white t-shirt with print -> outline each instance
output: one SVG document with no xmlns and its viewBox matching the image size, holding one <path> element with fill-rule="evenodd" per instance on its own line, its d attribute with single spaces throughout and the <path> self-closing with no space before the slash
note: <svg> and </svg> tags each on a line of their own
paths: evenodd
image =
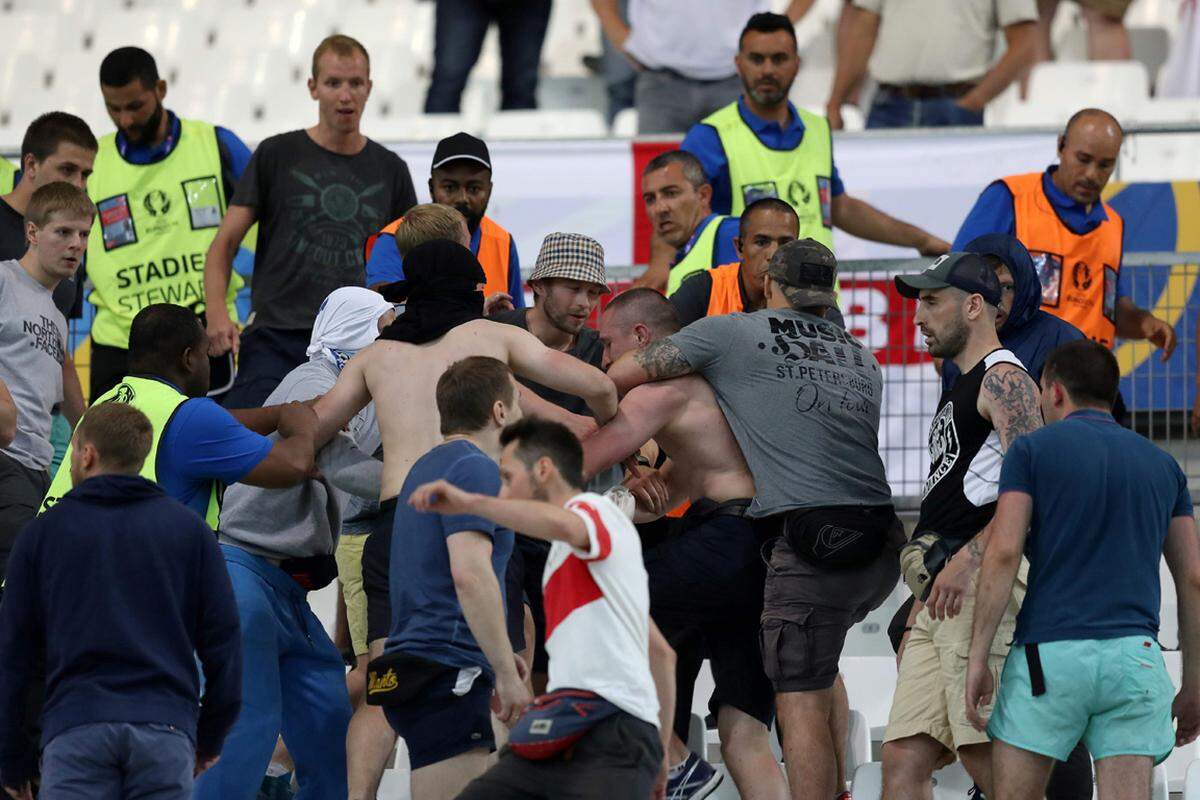
<svg viewBox="0 0 1200 800">
<path fill-rule="evenodd" d="M 572 498 L 565 507 L 582 518 L 588 530 L 589 548 L 580 550 L 560 541 L 552 544 L 543 576 L 546 629 L 546 648 L 549 658 L 549 691 L 570 687 L 594 692 L 629 714 L 658 727 L 659 703 L 649 664 L 649 594 L 639 535 L 631 522 L 612 501 L 598 494 L 582 493 Z"/>
</svg>

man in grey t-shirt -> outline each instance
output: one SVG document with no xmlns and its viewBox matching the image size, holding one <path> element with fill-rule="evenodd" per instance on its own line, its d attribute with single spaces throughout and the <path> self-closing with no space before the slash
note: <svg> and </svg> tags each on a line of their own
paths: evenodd
<svg viewBox="0 0 1200 800">
<path fill-rule="evenodd" d="M 619 360 L 608 372 L 622 394 L 638 384 L 695 373 L 708 380 L 754 475 L 757 493 L 748 513 L 780 534 L 773 545 L 764 597 L 761 638 L 764 665 L 774 686 L 790 784 L 810 786 L 814 797 L 836 796 L 838 743 L 844 741 L 845 695 L 837 684 L 838 662 L 847 631 L 887 598 L 899 577 L 898 553 L 904 534 L 895 515 L 877 440 L 883 386 L 880 368 L 872 353 L 842 328 L 824 318 L 826 310 L 835 307 L 836 260 L 827 248 L 811 239 L 784 244 L 771 259 L 765 284 L 765 310 L 704 318 Z"/>
<path fill-rule="evenodd" d="M 54 453 L 50 440 L 52 408 L 63 400 L 63 363 L 67 350 L 67 321 L 53 301 L 53 292 L 61 281 L 74 275 L 85 252 L 95 208 L 83 190 L 65 182 L 52 182 L 36 190 L 30 200 L 25 215 L 29 248 L 21 259 L 0 262 L 0 378 L 10 393 L 16 409 L 15 431 L 11 443 L 0 451 L 0 582 L 12 545 L 25 523 L 32 519 L 50 483 L 48 469 Z"/>
</svg>

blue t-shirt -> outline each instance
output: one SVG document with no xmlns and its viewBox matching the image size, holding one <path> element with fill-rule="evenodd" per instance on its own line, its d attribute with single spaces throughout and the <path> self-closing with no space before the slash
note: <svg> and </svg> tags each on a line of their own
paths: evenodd
<svg viewBox="0 0 1200 800">
<path fill-rule="evenodd" d="M 1016 236 L 1016 229 L 1013 196 L 1007 185 L 1002 180 L 991 183 L 981 194 L 961 225 L 952 246 L 953 251 L 962 252 L 967 244 L 979 236 L 989 233 L 1005 233 Z M 1103 203 L 1095 202 L 1089 210 L 1085 204 L 1076 201 L 1058 189 L 1050 176 L 1059 168 L 1053 164 L 1043 173 L 1042 184 L 1045 193 L 1061 222 L 1076 235 L 1086 235 L 1108 219 Z M 1118 270 L 1117 298 L 1130 296 L 1126 270 Z"/>
<path fill-rule="evenodd" d="M 162 434 L 157 455 L 156 470 L 158 482 L 169 495 L 190 508 L 203 518 L 206 513 L 213 481 L 218 481 L 227 485 L 238 482 L 256 467 L 271 451 L 272 443 L 268 438 L 250 430 L 237 421 L 228 411 L 209 398 L 191 398 L 178 407 Z"/>
<path fill-rule="evenodd" d="M 734 240 L 739 235 L 740 217 L 727 217 L 718 223 L 713 246 L 713 250 L 710 268 L 739 261 Z M 718 214 L 713 213 L 704 218 L 685 246 L 676 251 L 674 263 L 677 264 L 685 258 L 710 223 L 714 221 Z"/>
<path fill-rule="evenodd" d="M 401 651 L 457 668 L 479 667 L 494 681 L 494 673 L 467 624 L 452 578 L 447 540 L 452 534 L 474 530 L 492 538 L 492 565 L 503 598 L 505 591 L 504 576 L 514 543 L 513 532 L 476 515 L 444 515 L 418 512 L 407 503 L 414 489 L 440 478 L 468 492 L 497 496 L 502 485 L 497 464 L 472 443 L 461 439 L 436 446 L 413 465 L 398 496 L 391 545 L 389 575 L 392 628 L 386 647 L 387 652 Z"/>
<path fill-rule="evenodd" d="M 381 233 L 376 240 L 366 264 L 366 286 L 373 286 L 396 282 L 404 279 L 403 260 L 398 250 L 394 236 L 390 233 Z M 525 308 L 525 303 L 523 285 L 515 239 L 510 238 L 508 294 L 512 297 L 514 308 Z M 481 232 L 478 227 L 471 236 L 470 247 L 473 254 L 478 254 L 481 238 Z"/>
<path fill-rule="evenodd" d="M 999 492 L 1022 492 L 1033 497 L 1033 514 L 1025 551 L 1030 564 L 1028 592 L 1018 616 L 1015 640 L 1018 644 L 1071 640 L 1104 639 L 1138 635 L 1158 635 L 1160 599 L 1160 561 L 1171 518 L 1193 515 L 1187 479 L 1174 458 L 1143 437 L 1118 425 L 1109 414 L 1096 410 L 1080 410 L 1064 420 L 1017 439 L 1004 457 Z"/>
<path fill-rule="evenodd" d="M 732 190 L 727 157 L 716 129 L 701 122 L 692 126 L 681 143 L 680 149 L 690 152 L 701 162 L 713 191 L 711 206 L 714 213 L 729 214 L 732 208 Z M 763 145 L 772 150 L 794 150 L 801 144 L 806 128 L 793 106 L 789 101 L 790 121 L 785 127 L 776 122 L 762 119 L 750 111 L 743 98 L 737 100 L 739 113 Z M 844 185 L 834 162 L 831 180 L 832 197 L 845 193 Z"/>
</svg>

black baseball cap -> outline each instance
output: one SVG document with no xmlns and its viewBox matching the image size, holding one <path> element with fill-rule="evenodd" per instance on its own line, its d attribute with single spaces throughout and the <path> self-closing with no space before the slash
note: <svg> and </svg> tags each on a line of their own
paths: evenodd
<svg viewBox="0 0 1200 800">
<path fill-rule="evenodd" d="M 895 276 L 894 281 L 898 293 L 909 298 L 918 298 L 922 290 L 935 290 L 953 287 L 972 294 L 980 294 L 987 303 L 999 308 L 1001 300 L 1001 288 L 994 270 L 982 256 L 974 253 L 953 252 L 941 256 L 922 272 Z"/>
<path fill-rule="evenodd" d="M 777 249 L 768 264 L 768 274 L 779 284 L 800 290 L 798 295 L 794 292 L 790 298 L 793 305 L 837 307 L 835 287 L 837 276 L 837 262 L 833 253 L 821 243 L 811 238 L 789 242 Z"/>
<path fill-rule="evenodd" d="M 452 161 L 463 160 L 475 161 L 490 170 L 492 169 L 488 148 L 483 141 L 465 132 L 460 132 L 439 141 L 434 154 L 431 171 L 439 168 Z"/>
</svg>

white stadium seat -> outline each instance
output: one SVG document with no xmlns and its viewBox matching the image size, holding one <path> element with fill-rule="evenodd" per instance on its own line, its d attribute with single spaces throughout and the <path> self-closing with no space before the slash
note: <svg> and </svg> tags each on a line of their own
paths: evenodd
<svg viewBox="0 0 1200 800">
<path fill-rule="evenodd" d="M 638 113 L 636 108 L 631 107 L 621 110 L 616 114 L 612 124 L 611 132 L 613 136 L 624 138 L 633 138 L 637 135 L 638 123 Z"/>
<path fill-rule="evenodd" d="M 1182 800 L 1200 800 L 1200 758 L 1190 762 L 1187 767 L 1184 782 L 1182 789 Z"/>
<path fill-rule="evenodd" d="M 601 112 L 585 109 L 510 111 L 497 112 L 488 119 L 484 128 L 484 138 L 491 140 L 566 138 L 601 138 L 607 136 L 607 127 Z"/>
<path fill-rule="evenodd" d="M 1149 76 L 1144 64 L 1132 61 L 1111 62 L 1048 62 L 1037 64 L 1032 71 L 1026 100 L 1007 109 L 1000 123 L 1008 127 L 1039 126 L 1060 127 L 1075 111 L 1090 106 L 1103 107 L 1121 120 L 1135 117 L 1149 97 Z"/>
</svg>

